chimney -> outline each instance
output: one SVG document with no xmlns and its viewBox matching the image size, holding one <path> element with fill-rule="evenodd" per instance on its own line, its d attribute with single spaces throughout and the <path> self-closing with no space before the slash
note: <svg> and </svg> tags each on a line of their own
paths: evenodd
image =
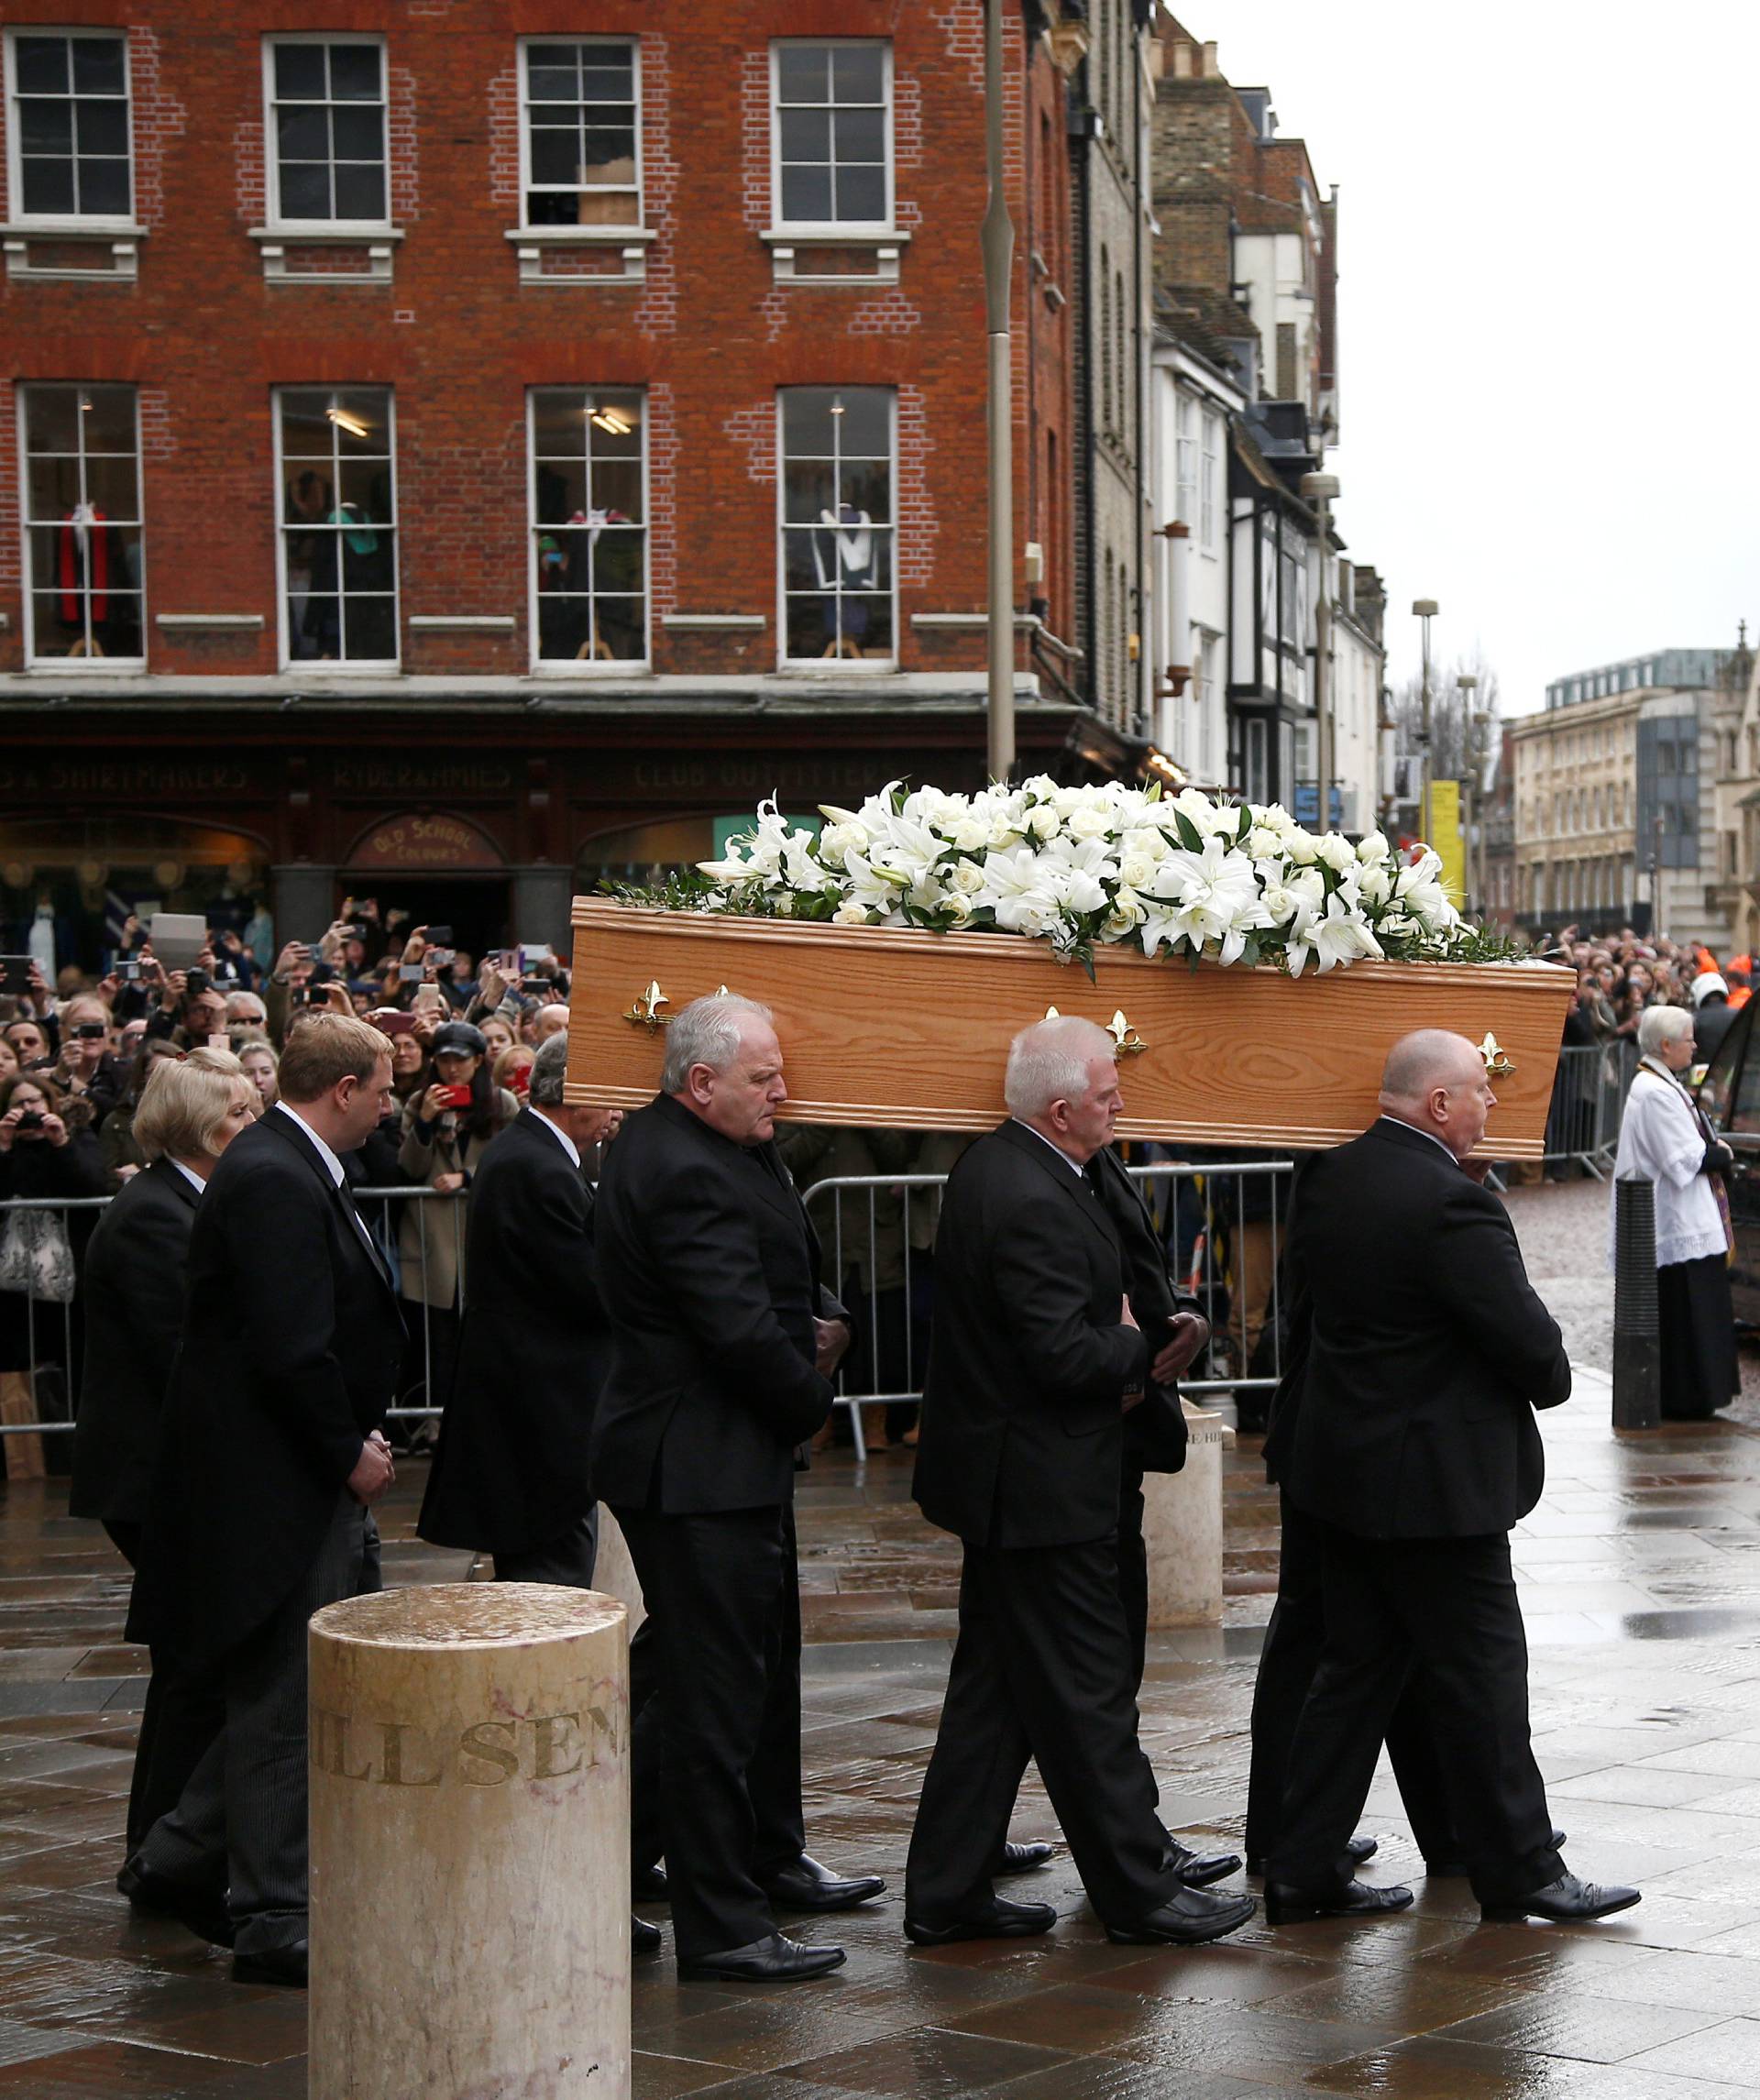
<svg viewBox="0 0 1760 2100">
<path fill-rule="evenodd" d="M 1175 39 L 1172 45 L 1172 77 L 1177 80 L 1188 80 L 1195 77 L 1195 47 L 1189 39 Z"/>
<path fill-rule="evenodd" d="M 1201 77 L 1208 79 L 1221 78 L 1218 56 L 1218 47 L 1216 39 L 1204 42 L 1202 49 L 1202 61 Z"/>
</svg>

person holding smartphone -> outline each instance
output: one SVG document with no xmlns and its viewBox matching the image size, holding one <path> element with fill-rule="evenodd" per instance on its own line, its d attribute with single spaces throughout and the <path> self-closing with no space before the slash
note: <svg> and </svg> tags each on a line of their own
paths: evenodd
<svg viewBox="0 0 1760 2100">
<path fill-rule="evenodd" d="M 441 1404 L 450 1388 L 457 1351 L 464 1266 L 464 1199 L 485 1149 L 519 1112 L 518 1100 L 490 1079 L 483 1033 L 470 1023 L 449 1019 L 434 1029 L 430 1043 L 431 1083 L 411 1098 L 405 1109 L 399 1170 L 409 1182 L 434 1192 L 403 1202 L 399 1235 L 400 1267 L 410 1338 L 406 1358 L 402 1404 Z"/>
</svg>

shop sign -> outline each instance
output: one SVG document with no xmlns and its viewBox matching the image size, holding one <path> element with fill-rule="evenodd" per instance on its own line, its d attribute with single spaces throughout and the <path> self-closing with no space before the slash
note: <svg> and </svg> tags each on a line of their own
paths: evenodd
<svg viewBox="0 0 1760 2100">
<path fill-rule="evenodd" d="M 371 830 L 360 841 L 348 864 L 355 871 L 422 869 L 429 871 L 502 867 L 504 858 L 490 838 L 473 825 L 453 815 L 412 813 L 396 817 Z"/>
</svg>

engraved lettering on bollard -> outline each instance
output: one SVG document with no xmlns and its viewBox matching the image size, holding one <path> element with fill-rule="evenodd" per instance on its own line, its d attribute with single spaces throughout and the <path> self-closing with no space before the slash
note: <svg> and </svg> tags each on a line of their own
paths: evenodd
<svg viewBox="0 0 1760 2100">
<path fill-rule="evenodd" d="M 311 1763 L 314 1771 L 336 1778 L 406 1788 L 431 1788 L 453 1782 L 477 1787 L 499 1787 L 512 1779 L 554 1780 L 591 1768 L 619 1750 L 621 1710 L 596 1705 L 584 1710 L 474 1722 L 458 1731 L 434 1732 L 412 1723 L 378 1720 L 364 1722 L 347 1714 L 313 1707 L 310 1718 Z"/>
</svg>

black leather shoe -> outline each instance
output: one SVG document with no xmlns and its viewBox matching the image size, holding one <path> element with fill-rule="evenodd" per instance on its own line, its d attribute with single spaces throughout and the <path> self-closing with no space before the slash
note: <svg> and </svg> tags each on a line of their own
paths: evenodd
<svg viewBox="0 0 1760 2100">
<path fill-rule="evenodd" d="M 631 1921 L 632 1954 L 649 1954 L 658 1951 L 662 1943 L 662 1933 L 659 1927 L 632 1914 Z"/>
<path fill-rule="evenodd" d="M 1203 1888 L 1241 1869 L 1241 1856 L 1231 1853 L 1198 1853 L 1173 1841 L 1163 1853 L 1163 1866 L 1170 1871 L 1178 1870 L 1187 1888 Z"/>
<path fill-rule="evenodd" d="M 116 1886 L 137 1911 L 173 1919 L 197 1937 L 213 1944 L 231 1948 L 236 1931 L 223 1896 L 202 1891 L 153 1874 L 131 1859 L 117 1875 Z"/>
<path fill-rule="evenodd" d="M 881 1894 L 887 1884 L 878 1876 L 840 1877 L 804 1853 L 796 1864 L 763 1883 L 764 1895 L 775 1908 L 831 1913 L 851 1908 Z"/>
<path fill-rule="evenodd" d="M 1426 1857 L 1424 1864 L 1426 1876 L 1430 1878 L 1461 1878 L 1469 1875 L 1471 1869 L 1468 1864 L 1448 1858 L 1434 1861 Z M 1561 1851 L 1567 1842 L 1567 1833 L 1561 1830 L 1553 1829 L 1550 1839 L 1551 1848 L 1555 1851 Z"/>
<path fill-rule="evenodd" d="M 1318 1888 L 1305 1888 L 1269 1880 L 1265 1891 L 1267 1920 L 1274 1927 L 1336 1917 L 1373 1917 L 1402 1910 L 1414 1903 L 1413 1890 L 1401 1885 L 1377 1887 L 1353 1880 L 1343 1885 Z"/>
<path fill-rule="evenodd" d="M 1628 1908 L 1641 1901 L 1641 1893 L 1636 1887 L 1589 1883 L 1567 1872 L 1556 1880 L 1509 1903 L 1482 1906 L 1482 1915 L 1488 1919 L 1517 1919 L 1532 1915 L 1560 1922 L 1594 1920 Z"/>
<path fill-rule="evenodd" d="M 1011 1875 L 1036 1869 L 1047 1864 L 1053 1857 L 1057 1848 L 1052 1843 L 1041 1841 L 1023 1842 L 1006 1842 L 1004 1846 L 1001 1863 L 993 1872 L 998 1875 Z"/>
<path fill-rule="evenodd" d="M 232 1965 L 232 1980 L 240 1983 L 262 1984 L 304 1989 L 308 1982 L 308 1941 L 301 1941 L 289 1946 L 261 1949 L 253 1953 L 235 1953 Z"/>
<path fill-rule="evenodd" d="M 1353 1837 L 1347 1842 L 1346 1852 L 1352 1867 L 1363 1864 L 1375 1856 L 1379 1849 L 1379 1841 L 1372 1837 Z M 1246 1871 L 1250 1875 L 1260 1876 L 1264 1874 L 1266 1863 L 1265 1855 L 1248 1852 L 1246 1863 Z"/>
<path fill-rule="evenodd" d="M 1185 1886 L 1145 1917 L 1132 1922 L 1105 1925 L 1108 1940 L 1116 1943 L 1195 1945 L 1216 1940 L 1238 1929 L 1253 1916 L 1258 1906 L 1249 1896 L 1215 1896 Z"/>
<path fill-rule="evenodd" d="M 1052 1905 L 1018 1902 L 996 1897 L 990 1910 L 940 1927 L 906 1916 L 903 1930 L 914 1945 L 930 1947 L 973 1940 L 1037 1936 L 1050 1930 L 1055 1925 L 1057 1914 Z"/>
<path fill-rule="evenodd" d="M 632 1872 L 632 1895 L 634 1901 L 666 1902 L 669 1900 L 669 1885 L 666 1868 L 656 1864 Z"/>
<path fill-rule="evenodd" d="M 677 1963 L 680 1979 L 755 1983 L 805 1980 L 821 1975 L 842 1965 L 847 1956 L 842 1946 L 803 1945 L 776 1932 L 739 1948 Z"/>
</svg>

